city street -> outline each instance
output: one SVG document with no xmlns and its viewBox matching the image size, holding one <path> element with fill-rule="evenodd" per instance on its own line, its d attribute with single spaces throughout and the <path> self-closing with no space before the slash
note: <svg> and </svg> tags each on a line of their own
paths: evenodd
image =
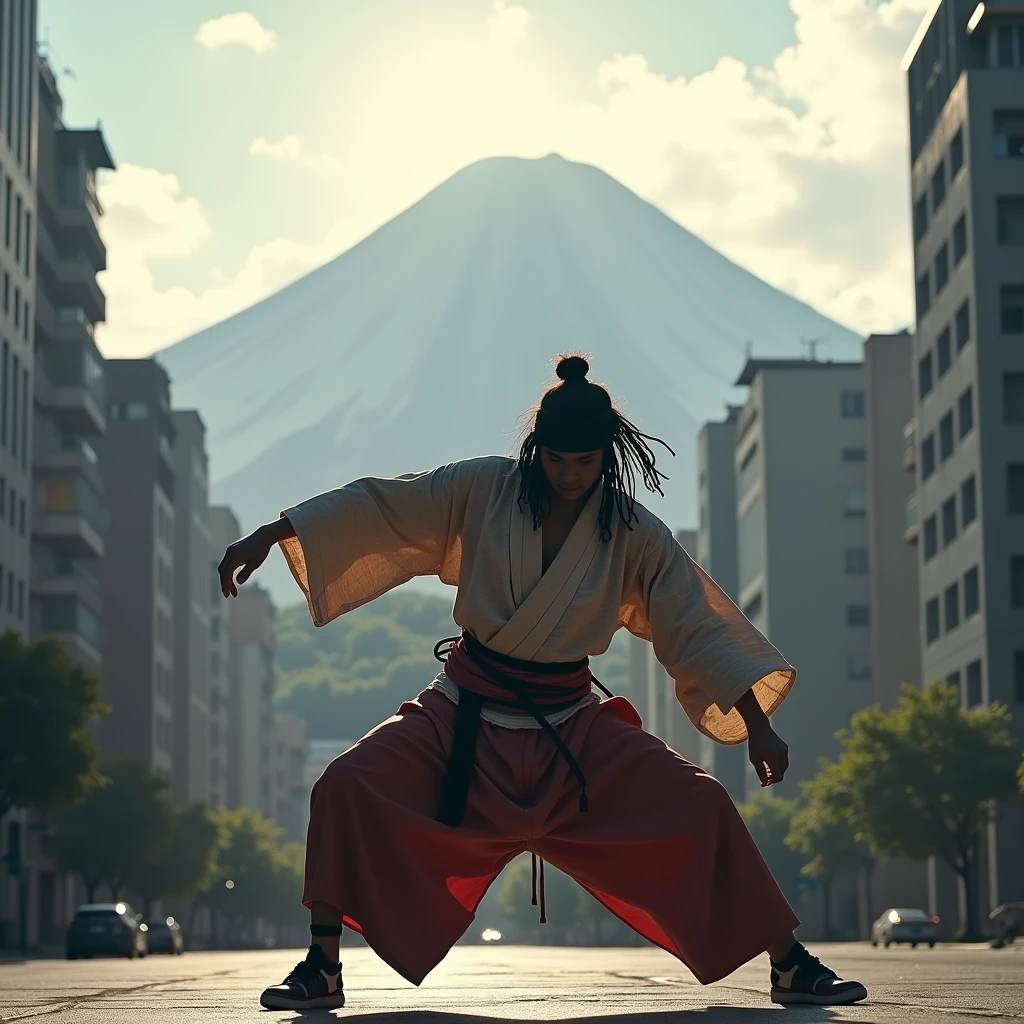
<svg viewBox="0 0 1024 1024">
<path fill-rule="evenodd" d="M 521 1021 L 551 1019 L 582 1021 L 612 1015 L 625 1024 L 643 1024 L 681 1015 L 701 1024 L 753 1024 L 784 1019 L 820 1022 L 976 1022 L 980 1017 L 1024 1021 L 1024 946 L 997 952 L 984 947 L 874 950 L 866 945 L 837 945 L 814 950 L 845 975 L 867 982 L 871 1001 L 853 1008 L 777 1008 L 768 1003 L 766 963 L 750 964 L 719 985 L 701 989 L 675 960 L 657 949 L 592 949 L 549 947 L 460 947 L 418 990 L 404 982 L 365 949 L 345 949 L 345 976 L 350 1005 L 340 1012 L 314 1011 L 302 1016 L 307 1021 L 386 1015 L 398 1024 L 431 1020 L 474 1024 L 490 1018 Z M 257 999 L 263 985 L 280 980 L 301 953 L 294 951 L 190 953 L 180 957 L 152 956 L 140 961 L 117 960 L 0 962 L 0 1020 L 72 1021 L 76 1024 L 189 1024 L 292 1019 L 288 1012 L 260 1010 Z"/>
</svg>

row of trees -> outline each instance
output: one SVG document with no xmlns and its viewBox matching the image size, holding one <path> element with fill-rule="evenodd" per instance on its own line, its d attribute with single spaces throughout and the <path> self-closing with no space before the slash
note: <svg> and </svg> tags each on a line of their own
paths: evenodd
<svg viewBox="0 0 1024 1024">
<path fill-rule="evenodd" d="M 255 810 L 214 808 L 199 804 L 177 809 L 167 797 L 167 783 L 141 762 L 121 761 L 99 766 L 92 732 L 97 718 L 110 710 L 101 703 L 99 679 L 79 665 L 59 642 L 49 638 L 29 645 L 11 630 L 0 637 L 0 819 L 13 807 L 24 807 L 48 814 L 53 828 L 47 840 L 63 871 L 81 876 L 90 902 L 101 893 L 112 899 L 129 899 L 146 914 L 157 900 L 179 916 L 190 916 L 203 906 L 210 910 L 217 939 L 255 934 L 257 920 L 279 926 L 301 919 L 302 844 L 281 844 L 282 830 Z M 16 869 L 19 852 L 8 851 L 9 866 Z"/>
<path fill-rule="evenodd" d="M 965 939 L 979 938 L 977 869 L 982 841 L 988 825 L 997 819 L 998 804 L 1024 788 L 1024 764 L 1010 734 L 1010 713 L 1000 704 L 969 710 L 962 708 L 959 689 L 937 682 L 922 690 L 907 686 L 892 712 L 872 706 L 853 715 L 849 728 L 837 734 L 842 752 L 835 761 L 823 761 L 818 775 L 805 786 L 802 802 L 761 793 L 741 809 L 756 841 L 780 881 L 802 876 L 820 883 L 824 904 L 826 932 L 829 928 L 831 882 L 862 867 L 870 871 L 877 859 L 926 860 L 933 857 L 949 866 L 959 879 L 964 907 L 959 936 Z"/>
</svg>

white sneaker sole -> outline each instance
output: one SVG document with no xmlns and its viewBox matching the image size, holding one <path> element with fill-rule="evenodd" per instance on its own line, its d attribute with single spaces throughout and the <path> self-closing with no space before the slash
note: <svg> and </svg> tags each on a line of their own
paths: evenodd
<svg viewBox="0 0 1024 1024">
<path fill-rule="evenodd" d="M 858 985 L 842 993 L 831 995 L 818 995 L 810 993 L 797 993 L 779 989 L 772 989 L 770 997 L 773 1003 L 781 1005 L 809 1004 L 814 1005 L 847 1005 L 862 1001 L 867 998 L 867 989 L 862 985 Z"/>
<path fill-rule="evenodd" d="M 295 1000 L 272 993 L 265 992 L 261 994 L 260 1005 L 267 1009 L 282 1010 L 300 1010 L 320 1008 L 342 1008 L 345 1004 L 345 998 L 344 991 L 339 991 L 325 996 L 303 1000 Z"/>
</svg>

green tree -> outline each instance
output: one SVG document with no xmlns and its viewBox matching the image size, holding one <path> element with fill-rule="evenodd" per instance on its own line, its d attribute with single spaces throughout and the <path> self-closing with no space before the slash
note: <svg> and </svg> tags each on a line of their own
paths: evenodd
<svg viewBox="0 0 1024 1024">
<path fill-rule="evenodd" d="M 51 638 L 28 645 L 12 630 L 0 637 L 0 819 L 15 806 L 30 806 L 47 810 L 59 802 L 78 798 L 99 783 L 101 777 L 95 769 L 96 751 L 88 726 L 93 717 L 109 710 L 99 701 L 100 687 L 98 677 L 77 664 L 61 643 Z"/>
<path fill-rule="evenodd" d="M 1019 787 L 1022 793 L 1024 793 L 1024 759 L 1022 759 L 1021 763 L 1018 770 L 1018 781 Z"/>
<path fill-rule="evenodd" d="M 218 852 L 227 840 L 222 823 L 206 804 L 195 803 L 185 808 L 171 810 L 167 840 L 152 850 L 149 857 L 136 859 L 131 865 L 125 884 L 141 897 L 143 913 L 147 915 L 153 900 L 188 900 L 212 884 L 218 869 Z"/>
<path fill-rule="evenodd" d="M 831 886 L 836 878 L 869 864 L 870 852 L 867 845 L 857 839 L 839 808 L 831 801 L 827 775 L 821 775 L 816 779 L 802 786 L 808 802 L 793 818 L 785 844 L 806 858 L 800 874 L 820 882 L 823 902 L 823 926 L 826 939 L 831 936 Z"/>
<path fill-rule="evenodd" d="M 167 783 L 140 761 L 122 760 L 101 767 L 107 783 L 91 791 L 77 803 L 66 807 L 55 813 L 54 852 L 63 871 L 80 874 L 86 887 L 88 902 L 94 901 L 96 888 L 101 883 L 107 884 L 114 898 L 118 898 L 137 870 L 139 863 L 153 859 L 160 849 L 168 845 L 173 821 L 173 810 L 165 795 Z"/>
<path fill-rule="evenodd" d="M 838 734 L 843 749 L 839 760 L 826 768 L 821 785 L 827 788 L 832 806 L 838 809 L 858 838 L 868 843 L 874 852 L 886 857 L 923 860 L 933 855 L 947 863 L 959 877 L 965 908 L 959 937 L 972 940 L 979 937 L 975 876 L 980 840 L 987 825 L 995 819 L 997 801 L 1008 798 L 1016 788 L 1017 757 L 1008 727 L 1010 715 L 999 703 L 972 710 L 962 709 L 958 690 L 938 682 L 925 689 L 906 686 L 895 708 L 887 713 L 875 706 L 854 714 L 849 729 Z"/>
<path fill-rule="evenodd" d="M 786 843 L 791 827 L 792 823 L 800 808 L 799 800 L 780 797 L 766 790 L 761 790 L 738 808 L 761 854 L 779 885 L 788 896 L 795 897 L 798 882 L 805 858 Z"/>
</svg>

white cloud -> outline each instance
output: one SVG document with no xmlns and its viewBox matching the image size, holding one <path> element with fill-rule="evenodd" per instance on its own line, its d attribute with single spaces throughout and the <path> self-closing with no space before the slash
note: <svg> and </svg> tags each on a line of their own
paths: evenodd
<svg viewBox="0 0 1024 1024">
<path fill-rule="evenodd" d="M 508 0 L 494 0 L 491 13 L 487 20 L 488 28 L 492 39 L 500 45 L 506 47 L 514 47 L 521 43 L 534 16 L 522 6 L 508 3 Z"/>
<path fill-rule="evenodd" d="M 209 19 L 200 25 L 194 37 L 195 42 L 206 49 L 215 50 L 225 46 L 238 46 L 249 49 L 256 54 L 263 54 L 274 48 L 277 42 L 277 33 L 264 27 L 255 15 L 249 12 L 237 12 Z"/>
<path fill-rule="evenodd" d="M 613 55 L 595 70 L 593 97 L 586 104 L 567 100 L 516 53 L 488 48 L 431 48 L 393 66 L 390 79 L 374 81 L 350 126 L 347 145 L 362 159 L 346 163 L 340 177 L 354 218 L 334 227 L 320 245 L 306 246 L 278 239 L 252 250 L 239 270 L 202 292 L 156 289 L 145 262 L 153 256 L 186 256 L 199 246 L 210 231 L 195 199 L 182 195 L 174 177 L 125 167 L 109 176 L 102 195 L 108 206 L 110 325 L 103 333 L 111 348 L 151 351 L 242 308 L 354 243 L 467 163 L 492 155 L 541 156 L 551 151 L 600 167 L 752 272 L 862 332 L 887 329 L 913 322 L 905 81 L 898 63 L 929 0 L 790 0 L 796 19 L 796 41 L 767 68 L 751 68 L 728 56 L 692 79 L 662 75 L 640 54 Z M 277 142 L 256 139 L 254 155 L 300 163 L 309 155 L 299 139 L 289 136 Z"/>
<path fill-rule="evenodd" d="M 251 142 L 248 151 L 250 156 L 264 156 L 284 162 L 294 162 L 312 170 L 323 171 L 337 171 L 340 165 L 336 158 L 329 155 L 310 153 L 296 135 L 288 135 L 276 142 L 272 142 L 263 137 L 258 137 Z"/>
</svg>

